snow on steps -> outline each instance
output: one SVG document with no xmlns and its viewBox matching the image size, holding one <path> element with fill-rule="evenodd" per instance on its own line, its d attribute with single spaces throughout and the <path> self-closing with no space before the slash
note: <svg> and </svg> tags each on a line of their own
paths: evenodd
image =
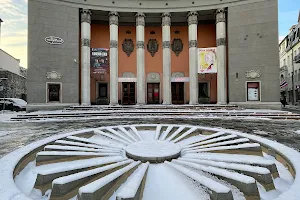
<svg viewBox="0 0 300 200">
<path fill-rule="evenodd" d="M 67 137 L 66 138 L 66 139 L 74 141 L 81 142 L 89 144 L 93 144 L 100 145 L 102 147 L 109 148 L 118 149 L 122 149 L 123 145 L 114 144 L 110 144 L 99 142 L 101 141 L 96 141 L 89 139 L 84 138 L 75 136 L 69 136 Z"/>
<path fill-rule="evenodd" d="M 108 147 L 99 146 L 101 145 L 88 144 L 80 142 L 75 142 L 64 140 L 57 140 L 53 143 L 56 144 L 70 146 L 86 147 L 94 148 L 98 149 L 109 150 L 113 150 L 118 151 L 122 149 L 117 150 L 119 149 L 117 149 Z"/>
<path fill-rule="evenodd" d="M 180 165 L 165 161 L 165 165 L 166 164 L 180 172 L 192 179 L 196 181 L 203 186 L 209 189 L 210 191 L 210 196 L 212 200 L 233 200 L 233 196 L 231 191 L 228 187 L 223 185 L 218 182 L 201 175 L 187 168 Z"/>
<path fill-rule="evenodd" d="M 106 165 L 93 169 L 72 174 L 65 176 L 60 177 L 52 181 L 52 191 L 50 200 L 67 199 L 69 199 L 77 195 L 78 195 L 78 190 L 85 185 L 92 182 L 102 178 L 118 170 L 122 169 L 127 166 L 131 163 L 134 161 L 132 160 L 126 160 L 112 164 Z"/>
<path fill-rule="evenodd" d="M 137 161 L 132 163 L 127 166 L 116 171 L 106 176 L 96 180 L 80 188 L 79 187 L 79 191 L 78 200 L 98 200 L 99 198 L 100 197 L 104 199 L 108 199 L 113 193 L 113 192 L 117 190 L 135 170 L 141 162 Z"/>
<path fill-rule="evenodd" d="M 89 152 L 73 151 L 75 152 L 69 151 L 44 151 L 42 152 L 38 152 L 36 155 L 36 165 L 38 166 L 44 164 L 56 163 L 58 162 L 71 161 L 79 159 L 93 158 L 98 157 L 114 156 L 118 156 L 121 154 L 119 153 L 103 153 Z"/>
<path fill-rule="evenodd" d="M 183 155 L 183 158 L 188 158 L 200 160 L 218 161 L 223 162 L 236 163 L 253 165 L 267 168 L 272 174 L 274 178 L 275 178 L 279 177 L 277 168 L 274 162 L 265 158 L 261 156 L 247 155 L 228 154 L 220 153 L 212 153 L 206 152 L 208 153 L 200 153 L 202 154 L 196 153 L 192 153 Z"/>
<path fill-rule="evenodd" d="M 110 138 L 118 142 L 124 143 L 126 145 L 130 144 L 131 142 L 126 141 L 125 139 L 121 138 L 118 136 L 116 136 L 112 134 L 104 132 L 101 130 L 94 130 L 94 133 L 100 135 L 104 136 L 108 138 Z"/>
<path fill-rule="evenodd" d="M 196 151 L 198 150 L 211 147 L 223 146 L 235 144 L 239 144 L 249 142 L 251 141 L 247 138 L 239 138 L 241 139 L 230 140 L 223 142 L 219 142 L 211 144 L 203 145 L 191 148 L 187 148 L 182 151 L 188 153 L 194 152 L 198 152 Z"/>
<path fill-rule="evenodd" d="M 255 179 L 249 176 L 241 174 L 224 169 L 219 168 L 210 166 L 206 166 L 185 161 L 179 160 L 173 160 L 172 163 L 180 164 L 186 166 L 202 171 L 209 173 L 222 179 L 237 187 L 240 191 L 244 193 L 246 199 L 250 199 L 252 200 L 256 199 L 259 200 L 260 196 L 258 190 Z"/>
<path fill-rule="evenodd" d="M 222 136 L 226 133 L 222 132 L 218 132 L 218 133 L 213 134 L 195 143 L 185 146 L 184 149 L 189 148 L 197 147 L 197 146 L 213 143 L 222 141 L 232 139 L 237 138 L 237 135 L 233 135 L 233 134 Z"/>
<path fill-rule="evenodd" d="M 255 166 L 243 164 L 230 163 L 213 161 L 207 160 L 201 160 L 186 158 L 179 158 L 178 160 L 190 162 L 204 165 L 209 166 L 217 167 L 236 171 L 243 174 L 250 176 L 256 179 L 259 183 L 263 185 L 267 191 L 271 190 L 275 188 L 270 170 L 264 167 Z"/>
<path fill-rule="evenodd" d="M 148 168 L 149 166 L 149 162 L 141 164 L 141 165 L 128 179 L 124 184 L 121 189 L 117 194 L 117 200 L 123 200 L 142 199 L 143 195 L 143 190 L 144 190 L 147 173 Z"/>
<path fill-rule="evenodd" d="M 46 151 L 78 151 L 91 152 L 108 153 L 120 153 L 121 150 L 117 151 L 118 150 L 112 150 L 100 149 L 84 147 L 71 146 L 61 145 L 48 145 L 44 147 L 45 152 Z"/>
<path fill-rule="evenodd" d="M 193 150 L 190 152 L 187 153 L 195 153 L 212 152 L 216 152 L 232 154 L 236 154 L 251 155 L 257 155 L 262 156 L 262 150 L 260 144 L 256 143 L 243 143 L 245 144 L 240 144 L 236 145 L 226 146 L 212 147 L 195 150 Z M 185 154 L 184 151 L 183 154 Z"/>
<path fill-rule="evenodd" d="M 115 156 L 115 157 L 93 158 L 89 159 L 79 160 L 67 162 L 60 162 L 59 165 L 55 164 L 50 164 L 38 167 L 37 170 L 37 178 L 35 183 L 35 187 L 38 188 L 42 189 L 42 191 L 45 191 L 44 188 L 48 189 L 47 184 L 51 183 L 53 180 L 59 177 L 69 175 L 75 173 L 92 168 L 99 167 L 103 165 L 106 165 L 110 163 L 120 162 L 125 160 L 127 159 L 120 156 Z"/>
</svg>

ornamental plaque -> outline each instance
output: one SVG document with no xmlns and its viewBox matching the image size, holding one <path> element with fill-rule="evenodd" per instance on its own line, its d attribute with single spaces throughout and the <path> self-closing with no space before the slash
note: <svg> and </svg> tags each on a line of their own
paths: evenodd
<svg viewBox="0 0 300 200">
<path fill-rule="evenodd" d="M 128 58 L 130 55 L 134 50 L 134 45 L 132 39 L 124 39 L 122 46 L 123 51 L 127 54 Z"/>
<path fill-rule="evenodd" d="M 60 45 L 64 43 L 64 40 L 62 38 L 55 36 L 49 36 L 45 38 L 45 42 L 52 45 Z"/>
<path fill-rule="evenodd" d="M 50 71 L 52 72 L 47 72 L 46 74 L 46 78 L 49 79 L 55 80 L 60 79 L 61 79 L 62 75 L 61 73 L 54 71 Z"/>
<path fill-rule="evenodd" d="M 175 38 L 174 38 L 173 42 L 171 46 L 172 46 L 172 51 L 177 55 L 175 56 L 179 56 L 180 53 L 183 49 L 183 44 L 181 39 Z"/>
<path fill-rule="evenodd" d="M 247 78 L 256 79 L 254 78 L 259 78 L 261 76 L 261 72 L 258 70 L 249 70 L 251 71 L 246 71 L 246 74 L 245 74 Z"/>
<path fill-rule="evenodd" d="M 158 50 L 159 45 L 156 39 L 149 39 L 147 46 L 147 49 L 150 53 L 153 58 L 155 54 Z"/>
</svg>

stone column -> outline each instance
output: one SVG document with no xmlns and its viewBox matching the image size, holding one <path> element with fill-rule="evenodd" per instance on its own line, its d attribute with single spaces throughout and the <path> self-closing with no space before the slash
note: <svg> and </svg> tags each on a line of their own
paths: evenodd
<svg viewBox="0 0 300 200">
<path fill-rule="evenodd" d="M 217 96 L 217 100 L 218 104 L 227 104 L 227 86 L 226 65 L 226 11 L 223 7 L 222 9 L 217 9 L 216 14 L 216 36 L 217 42 L 216 40 L 217 46 Z"/>
<path fill-rule="evenodd" d="M 81 12 L 81 105 L 86 106 L 90 105 L 90 48 L 91 28 L 91 11 L 87 9 L 82 9 Z"/>
<path fill-rule="evenodd" d="M 171 58 L 170 39 L 170 34 L 171 18 L 171 14 L 169 13 L 163 13 L 162 16 L 162 31 L 163 51 L 163 104 L 167 104 L 167 105 L 172 103 L 171 94 Z"/>
<path fill-rule="evenodd" d="M 189 104 L 194 105 L 198 104 L 198 64 L 197 60 L 198 48 L 197 36 L 198 14 L 197 12 L 189 12 L 188 15 L 188 25 L 189 45 L 189 67 L 190 87 L 190 99 Z"/>
<path fill-rule="evenodd" d="M 146 89 L 145 82 L 146 82 L 145 77 L 145 55 L 144 42 L 145 38 L 144 34 L 145 20 L 145 15 L 142 13 L 137 13 L 136 16 L 136 33 L 137 53 L 137 104 L 141 104 L 141 105 L 146 103 L 146 96 L 145 98 L 146 93 Z"/>
<path fill-rule="evenodd" d="M 110 105 L 118 105 L 118 20 L 119 16 L 117 12 L 110 12 L 109 15 L 110 35 L 110 83 Z"/>
</svg>

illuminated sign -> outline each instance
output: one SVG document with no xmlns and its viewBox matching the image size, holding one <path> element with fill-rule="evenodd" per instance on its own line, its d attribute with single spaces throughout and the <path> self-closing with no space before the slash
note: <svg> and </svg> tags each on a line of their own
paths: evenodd
<svg viewBox="0 0 300 200">
<path fill-rule="evenodd" d="M 60 45 L 64 43 L 64 40 L 62 38 L 54 36 L 49 36 L 45 38 L 45 42 L 52 45 Z"/>
<path fill-rule="evenodd" d="M 188 77 L 171 77 L 171 82 L 189 82 L 190 80 L 190 78 Z"/>
</svg>

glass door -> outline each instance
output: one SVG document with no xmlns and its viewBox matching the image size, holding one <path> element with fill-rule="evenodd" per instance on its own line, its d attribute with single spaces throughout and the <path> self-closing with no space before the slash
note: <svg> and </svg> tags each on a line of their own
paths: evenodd
<svg viewBox="0 0 300 200">
<path fill-rule="evenodd" d="M 159 104 L 159 83 L 148 83 L 147 86 L 147 103 L 150 104 Z"/>
</svg>

